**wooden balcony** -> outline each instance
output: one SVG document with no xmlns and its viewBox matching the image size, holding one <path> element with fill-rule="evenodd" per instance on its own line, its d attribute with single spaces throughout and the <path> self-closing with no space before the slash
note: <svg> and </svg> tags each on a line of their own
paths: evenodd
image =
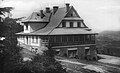
<svg viewBox="0 0 120 73">
<path fill-rule="evenodd" d="M 63 46 L 76 45 L 80 45 L 91 44 L 95 44 L 95 41 L 89 41 L 83 42 L 85 41 L 82 41 L 78 42 L 49 42 L 49 45 L 54 47 L 55 46 Z"/>
<path fill-rule="evenodd" d="M 43 39 L 43 44 L 46 44 L 53 47 L 56 46 L 64 46 L 77 45 L 82 45 L 91 44 L 95 44 L 95 36 L 93 35 L 62 35 L 64 36 L 61 35 L 59 36 L 49 36 L 49 38 L 46 37 L 46 39 Z M 44 36 L 44 38 L 45 38 L 45 37 Z"/>
</svg>

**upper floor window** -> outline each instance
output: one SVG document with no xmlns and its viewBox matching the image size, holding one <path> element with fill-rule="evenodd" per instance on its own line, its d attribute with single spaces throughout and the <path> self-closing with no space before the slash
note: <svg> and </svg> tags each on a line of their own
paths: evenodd
<svg viewBox="0 0 120 73">
<path fill-rule="evenodd" d="M 73 22 L 70 22 L 70 27 L 73 27 Z"/>
<path fill-rule="evenodd" d="M 62 22 L 62 27 L 66 27 L 66 22 Z"/>
<path fill-rule="evenodd" d="M 81 27 L 81 22 L 77 22 L 77 27 Z"/>
<path fill-rule="evenodd" d="M 28 30 L 28 24 L 26 24 L 26 30 Z"/>
</svg>

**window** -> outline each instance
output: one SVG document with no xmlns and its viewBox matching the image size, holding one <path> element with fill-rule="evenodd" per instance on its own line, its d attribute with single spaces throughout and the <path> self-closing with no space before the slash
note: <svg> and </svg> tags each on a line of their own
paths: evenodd
<svg viewBox="0 0 120 73">
<path fill-rule="evenodd" d="M 73 42 L 73 36 L 68 36 L 68 42 Z"/>
<path fill-rule="evenodd" d="M 71 16 L 73 16 L 73 13 L 71 13 Z"/>
<path fill-rule="evenodd" d="M 87 35 L 87 39 L 89 42 L 90 38 L 90 35 Z"/>
<path fill-rule="evenodd" d="M 48 37 L 42 37 L 42 42 L 46 43 L 47 42 L 49 41 Z M 53 39 L 55 37 L 52 36 Z M 50 40 L 54 41 L 52 39 Z"/>
<path fill-rule="evenodd" d="M 26 36 L 26 42 L 28 45 L 28 36 Z"/>
<path fill-rule="evenodd" d="M 28 24 L 26 24 L 26 30 L 28 30 Z"/>
<path fill-rule="evenodd" d="M 61 36 L 56 36 L 56 42 L 61 42 Z"/>
<path fill-rule="evenodd" d="M 66 22 L 62 22 L 62 27 L 66 27 Z"/>
<path fill-rule="evenodd" d="M 67 42 L 67 36 L 62 36 L 62 42 Z"/>
<path fill-rule="evenodd" d="M 70 27 L 73 27 L 73 22 L 70 22 Z"/>
<path fill-rule="evenodd" d="M 74 39 L 75 42 L 79 41 L 79 37 L 80 36 L 76 35 L 75 34 Z"/>
<path fill-rule="evenodd" d="M 32 36 L 32 43 L 38 43 L 38 36 Z"/>
<path fill-rule="evenodd" d="M 50 36 L 50 42 L 54 42 L 54 36 Z"/>
<path fill-rule="evenodd" d="M 91 40 L 95 40 L 95 35 L 91 35 Z"/>
<path fill-rule="evenodd" d="M 81 22 L 77 22 L 77 27 L 81 27 Z"/>
</svg>

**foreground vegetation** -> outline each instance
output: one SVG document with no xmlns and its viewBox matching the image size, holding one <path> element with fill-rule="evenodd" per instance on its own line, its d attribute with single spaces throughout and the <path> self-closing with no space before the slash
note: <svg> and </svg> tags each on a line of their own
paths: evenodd
<svg viewBox="0 0 120 73">
<path fill-rule="evenodd" d="M 31 61 L 23 61 L 23 57 L 20 52 L 24 49 L 24 48 L 17 46 L 17 36 L 14 34 L 21 31 L 23 31 L 23 28 L 19 23 L 15 22 L 21 18 L 14 19 L 9 17 L 10 16 L 4 17 L 4 16 L 7 12 L 9 15 L 10 11 L 14 8 L 10 7 L 6 7 L 4 8 L 0 8 L 0 38 L 2 37 L 6 38 L 4 40 L 0 40 L 0 73 L 66 73 L 66 70 L 62 68 L 62 65 L 54 59 L 54 55 L 55 55 L 54 51 L 51 50 L 49 46 L 48 49 L 50 50 L 44 51 L 45 52 L 41 55 L 37 54 L 33 57 Z M 1 17 L 3 16 L 4 18 Z"/>
</svg>

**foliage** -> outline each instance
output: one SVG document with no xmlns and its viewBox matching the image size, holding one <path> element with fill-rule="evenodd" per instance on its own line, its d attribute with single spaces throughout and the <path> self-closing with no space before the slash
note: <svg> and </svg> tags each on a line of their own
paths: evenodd
<svg viewBox="0 0 120 73">
<path fill-rule="evenodd" d="M 0 25 L 2 26 L 0 30 L 1 34 L 1 35 L 6 37 L 14 35 L 14 34 L 23 30 L 23 28 L 20 24 L 16 22 L 17 21 L 11 18 L 7 17 L 8 18 L 4 18 L 6 19 L 2 22 L 4 23 Z"/>
<path fill-rule="evenodd" d="M 4 17 L 7 12 L 9 15 L 10 11 L 14 8 L 10 7 L 2 7 L 4 8 L 0 8 L 0 37 L 3 36 L 2 34 L 5 28 L 5 26 L 3 22 L 4 20 L 3 19 L 3 15 Z"/>
<path fill-rule="evenodd" d="M 5 15 L 5 13 L 10 13 L 10 11 L 14 8 L 10 7 L 3 7 L 5 8 L 0 8 L 0 15 Z"/>
<path fill-rule="evenodd" d="M 5 16 L 7 12 L 9 15 L 10 13 L 10 11 L 14 8 L 12 7 L 2 7 L 4 8 L 0 8 L 0 22 L 4 21 L 3 20 L 2 16 Z"/>
<path fill-rule="evenodd" d="M 16 21 L 20 19 L 19 18 L 17 19 L 13 19 L 8 17 L 6 18 L 2 21 L 1 22 L 2 17 L 0 16 L 1 17 L 0 20 L 0 37 L 3 36 L 5 37 L 5 40 L 0 43 L 4 45 L 3 49 L 0 48 L 0 72 L 3 73 L 66 73 L 66 72 L 62 67 L 60 63 L 55 60 L 54 55 L 54 51 L 50 49 L 50 48 L 49 46 L 49 50 L 45 51 L 43 55 L 39 55 L 39 54 L 35 56 L 35 59 L 34 57 L 33 61 L 22 62 L 22 58 L 19 52 L 20 52 L 22 48 L 17 46 L 17 36 L 14 34 L 23 30 L 21 25 L 16 22 Z M 12 9 L 12 7 L 7 7 L 3 8 L 0 8 L 0 15 L 5 15 L 5 13 L 9 13 Z"/>
<path fill-rule="evenodd" d="M 3 37 L 4 35 L 5 39 L 5 40 L 2 41 L 0 40 L 1 41 L 0 44 L 0 45 L 4 45 L 2 46 L 4 47 L 0 46 L 0 72 L 2 73 L 5 68 L 7 68 L 7 66 L 9 66 L 14 63 L 15 65 L 17 60 L 18 59 L 14 58 L 19 52 L 21 48 L 17 46 L 17 36 L 14 34 L 23 30 L 22 26 L 18 23 L 15 21 L 17 20 L 7 17 L 2 21 L 0 21 L 0 37 Z M 3 15 L 3 17 L 5 13 L 8 12 L 9 13 L 11 11 L 12 7 L 8 8 L 10 7 L 6 8 L 8 7 L 4 8 L 0 8 L 0 15 Z M 14 60 L 11 60 L 12 59 Z"/>
<path fill-rule="evenodd" d="M 13 56 L 13 58 L 11 58 L 5 65 L 6 67 L 7 65 L 6 70 L 5 72 L 8 73 L 12 72 L 10 73 L 67 73 L 65 69 L 63 69 L 61 64 L 57 61 L 55 59 L 53 55 L 48 55 L 51 53 L 51 54 L 55 51 L 49 49 L 49 50 L 46 51 L 42 54 L 44 55 L 37 54 L 32 61 L 22 62 L 20 58 L 20 55 Z"/>
<path fill-rule="evenodd" d="M 46 51 L 42 54 L 44 55 L 41 55 L 37 54 L 34 58 L 32 62 L 30 62 L 29 66 L 28 66 L 31 71 L 32 69 L 32 72 L 39 73 L 66 73 L 65 69 L 63 69 L 61 64 L 57 61 L 56 61 L 54 57 L 55 53 L 55 51 L 53 51 L 50 47 L 49 50 Z"/>
<path fill-rule="evenodd" d="M 2 29 L 5 31 L 3 32 L 2 33 L 3 36 L 4 34 L 5 40 L 3 40 L 3 43 L 0 43 L 1 44 L 5 45 L 4 46 L 4 47 L 2 50 L 0 47 L 0 51 L 2 51 L 0 54 L 1 58 L 0 56 L 1 60 L 0 61 L 1 65 L 0 65 L 3 69 L 7 68 L 7 67 L 14 63 L 14 64 L 17 62 L 14 62 L 18 60 L 15 58 L 14 57 L 18 54 L 21 49 L 21 48 L 17 46 L 17 38 L 15 34 L 17 32 L 22 30 L 20 25 L 16 23 L 13 19 L 6 18 L 6 21 L 5 19 L 4 23 L 6 27 L 6 29 Z M 9 67 L 9 68 L 13 68 L 11 67 Z"/>
</svg>

